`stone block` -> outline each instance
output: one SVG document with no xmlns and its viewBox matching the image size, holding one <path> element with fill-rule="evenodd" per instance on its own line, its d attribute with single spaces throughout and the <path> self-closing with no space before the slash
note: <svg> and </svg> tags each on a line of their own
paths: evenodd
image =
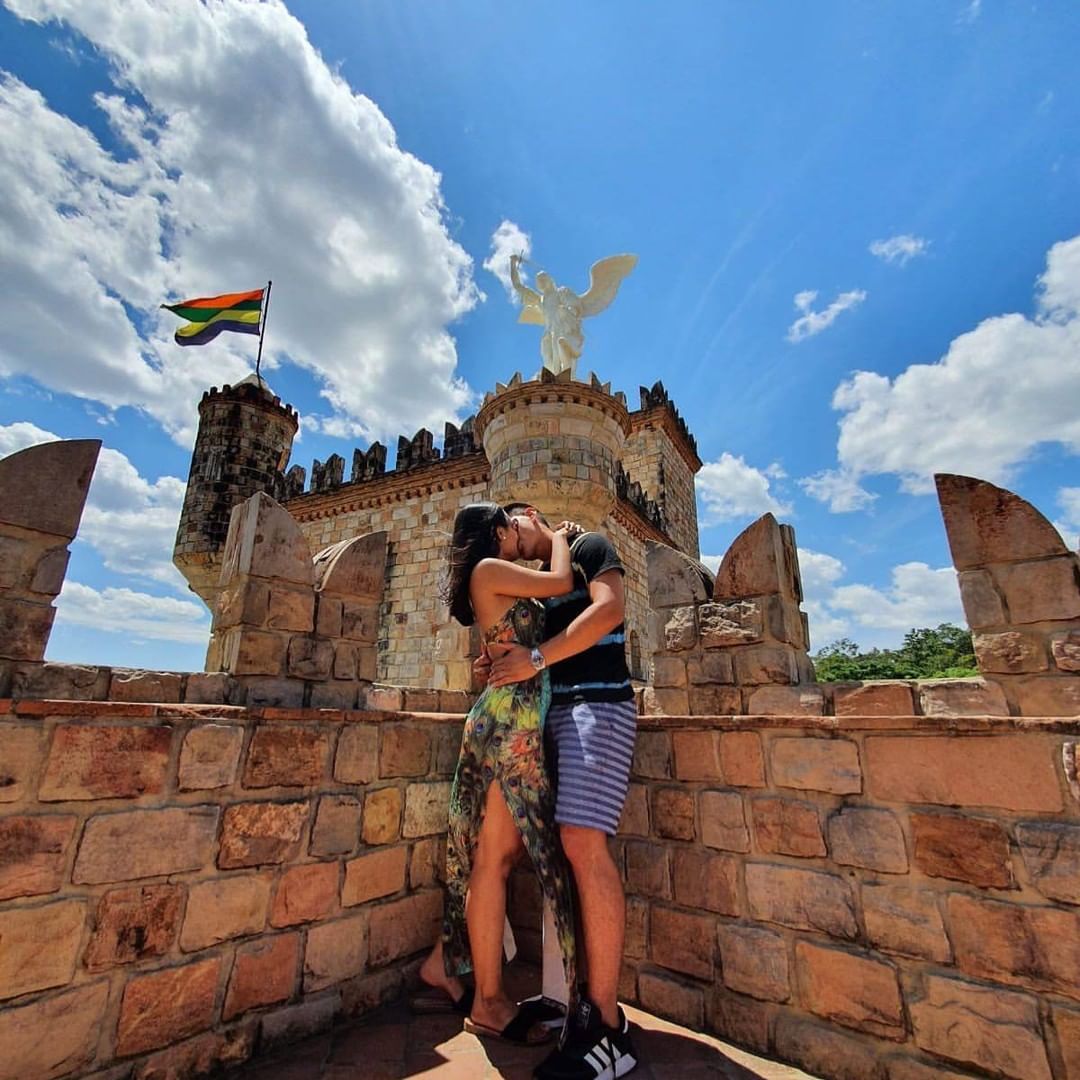
<svg viewBox="0 0 1080 1080">
<path fill-rule="evenodd" d="M 285 927 L 322 919 L 335 911 L 338 906 L 339 878 L 339 862 L 311 863 L 290 867 L 279 880 L 270 915 L 270 924 L 275 927 Z"/>
<path fill-rule="evenodd" d="M 386 787 L 367 792 L 364 801 L 362 836 L 365 844 L 374 845 L 391 843 L 399 839 L 401 828 L 402 804 L 402 791 L 396 787 Z"/>
<path fill-rule="evenodd" d="M 741 600 L 724 603 L 703 603 L 697 610 L 698 628 L 702 646 L 707 649 L 755 644 L 764 640 L 764 629 L 765 619 L 762 603 L 757 600 Z"/>
<path fill-rule="evenodd" d="M 827 826 L 829 857 L 836 863 L 889 873 L 906 873 L 909 865 L 903 832 L 899 821 L 891 811 L 866 807 L 843 807 L 828 818 Z"/>
<path fill-rule="evenodd" d="M 85 1074 L 95 1058 L 109 996 L 109 982 L 98 981 L 22 1006 L 0 1011 L 0 1046 L 4 1047 L 0 1061 L 0 1080 L 58 1080 L 64 1076 Z"/>
<path fill-rule="evenodd" d="M 752 919 L 804 930 L 815 930 L 837 938 L 854 940 L 858 933 L 855 911 L 855 900 L 849 883 L 840 877 L 822 872 L 776 864 L 748 863 L 745 868 L 747 896 Z"/>
<path fill-rule="evenodd" d="M 221 972 L 222 957 L 208 959 L 132 978 L 124 987 L 117 1032 L 116 1053 L 121 1057 L 159 1048 L 210 1028 L 213 1022 L 216 994 Z"/>
<path fill-rule="evenodd" d="M 701 1030 L 704 1014 L 704 995 L 701 989 L 676 979 L 650 972 L 641 972 L 638 979 L 638 994 L 641 1006 L 650 1012 L 696 1030 Z"/>
<path fill-rule="evenodd" d="M 443 713 L 459 715 L 463 717 L 468 713 L 472 706 L 475 697 L 466 686 L 458 689 L 440 689 L 438 696 L 438 710 Z M 455 762 L 457 749 L 460 742 L 460 730 L 454 734 L 454 746 Z"/>
<path fill-rule="evenodd" d="M 928 875 L 966 882 L 983 887 L 1009 888 L 1014 886 L 1008 838 L 1002 826 L 994 821 L 942 814 L 912 813 L 913 856 L 916 867 Z"/>
<path fill-rule="evenodd" d="M 311 586 L 315 585 L 311 553 L 306 540 L 294 520 L 284 508 L 261 491 L 233 508 L 223 558 L 221 579 L 223 583 L 239 575 L 247 575 Z"/>
<path fill-rule="evenodd" d="M 378 603 L 360 603 L 347 600 L 343 602 L 342 625 L 342 636 L 349 640 L 365 643 L 374 643 L 378 638 L 379 615 Z"/>
<path fill-rule="evenodd" d="M 771 1032 L 775 1008 L 772 1004 L 735 994 L 715 986 L 706 1001 L 706 1017 L 707 1029 L 725 1041 L 747 1048 L 759 1054 L 765 1054 L 771 1051 Z"/>
<path fill-rule="evenodd" d="M 64 882 L 68 851 L 77 820 L 74 815 L 20 816 L 0 817 L 0 901 L 19 897 L 51 893 L 59 890 Z"/>
<path fill-rule="evenodd" d="M 790 998 L 790 978 L 787 943 L 781 935 L 757 928 L 727 924 L 722 924 L 719 929 L 719 943 L 724 985 L 730 989 L 760 1000 L 783 1002 Z"/>
<path fill-rule="evenodd" d="M 631 783 L 628 788 L 627 796 L 624 806 L 619 831 L 620 835 L 649 836 L 650 830 L 648 799 L 648 790 L 645 784 Z"/>
<path fill-rule="evenodd" d="M 1061 671 L 1074 672 L 1080 671 L 1080 631 L 1073 630 L 1051 635 L 1050 647 L 1055 666 Z"/>
<path fill-rule="evenodd" d="M 993 577 L 989 571 L 980 569 L 959 572 L 958 577 L 962 603 L 968 626 L 974 630 L 1006 624 L 1008 620 L 1002 600 L 993 582 Z"/>
<path fill-rule="evenodd" d="M 1078 1080 L 1080 1076 L 1080 1012 L 1058 1008 L 1053 1008 L 1053 1021 L 1064 1065 L 1064 1080 Z"/>
<path fill-rule="evenodd" d="M 247 578 L 242 578 L 221 589 L 213 615 L 212 627 L 215 632 L 241 626 L 254 627 L 263 627 L 266 623 L 270 592 L 270 584 L 264 580 Z"/>
<path fill-rule="evenodd" d="M 836 716 L 908 716 L 914 714 L 914 704 L 911 687 L 907 683 L 882 681 L 851 685 L 838 684 L 833 689 L 834 708 Z"/>
<path fill-rule="evenodd" d="M 716 941 L 716 926 L 713 917 L 669 909 L 653 905 L 650 914 L 650 960 L 670 970 L 712 981 L 714 972 Z"/>
<path fill-rule="evenodd" d="M 1055 751 L 1050 742 L 1033 733 L 995 736 L 966 735 L 962 737 L 889 735 L 867 737 L 864 745 L 868 794 L 876 799 L 890 802 L 929 803 L 950 806 L 973 807 L 985 806 L 1018 811 L 1060 811 L 1063 807 L 1056 766 Z"/>
<path fill-rule="evenodd" d="M 238 948 L 230 977 L 221 1018 L 226 1022 L 251 1009 L 286 1001 L 292 994 L 295 986 L 300 952 L 300 933 L 286 933 L 261 940 Z"/>
<path fill-rule="evenodd" d="M 399 892 L 405 887 L 406 867 L 408 854 L 406 846 L 397 846 L 362 855 L 346 863 L 344 884 L 342 890 L 342 906 L 352 906 Z"/>
<path fill-rule="evenodd" d="M 392 686 L 372 686 L 366 690 L 366 707 L 371 710 L 396 712 L 402 710 L 404 706 L 404 688 Z"/>
<path fill-rule="evenodd" d="M 679 780 L 721 780 L 720 765 L 720 744 L 719 733 L 715 731 L 676 731 L 671 735 L 675 753 L 675 777 Z"/>
<path fill-rule="evenodd" d="M 1080 826 L 1051 822 L 1018 823 L 1015 830 L 1019 849 L 1032 884 L 1048 898 L 1080 905 Z"/>
<path fill-rule="evenodd" d="M 0 658 L 18 661 L 36 662 L 43 660 L 56 610 L 50 605 L 16 599 L 9 595 L 0 600 Z"/>
<path fill-rule="evenodd" d="M 958 679 L 954 680 L 928 680 L 918 682 L 920 707 L 923 715 L 944 717 L 961 716 L 1009 716 L 1009 707 L 1000 685 L 980 679 Z"/>
<path fill-rule="evenodd" d="M 245 731 L 241 726 L 210 723 L 193 727 L 185 735 L 181 750 L 178 772 L 178 787 L 183 791 L 213 789 L 229 786 L 235 779 Z"/>
<path fill-rule="evenodd" d="M 62 900 L 30 908 L 9 908 L 0 912 L 0 999 L 7 999 L 31 992 L 64 985 L 72 981 L 81 944 L 87 908 L 81 900 Z"/>
<path fill-rule="evenodd" d="M 367 952 L 367 913 L 358 914 L 317 925 L 308 931 L 303 970 L 304 993 L 310 993 L 335 985 L 364 972 Z"/>
<path fill-rule="evenodd" d="M 447 822 L 450 790 L 451 786 L 450 782 L 436 782 L 432 783 L 410 783 L 406 789 L 403 830 L 403 837 L 412 838 L 441 833 L 445 831 Z"/>
<path fill-rule="evenodd" d="M 403 692 L 404 698 L 403 707 L 406 711 L 413 712 L 433 713 L 438 711 L 439 705 L 438 690 L 429 688 L 418 688 L 404 687 Z"/>
<path fill-rule="evenodd" d="M 863 909 L 868 939 L 876 948 L 895 953 L 947 963 L 952 955 L 936 893 L 926 889 L 897 884 L 865 883 L 862 888 Z"/>
<path fill-rule="evenodd" d="M 424 776 L 429 773 L 431 762 L 431 734 L 427 725 L 420 726 L 415 723 L 389 724 L 383 726 L 379 773 L 380 777 Z"/>
<path fill-rule="evenodd" d="M 688 606 L 672 609 L 666 613 L 666 619 L 663 619 L 663 631 L 662 635 L 663 647 L 669 652 L 681 652 L 694 648 L 698 640 L 694 606 Z"/>
<path fill-rule="evenodd" d="M 751 800 L 752 819 L 758 848 L 764 852 L 804 857 L 825 856 L 826 849 L 817 807 L 813 804 L 775 797 L 762 797 Z"/>
<path fill-rule="evenodd" d="M 797 737 L 782 737 L 771 740 L 770 759 L 773 781 L 776 786 L 841 794 L 854 794 L 862 791 L 862 775 L 857 745 L 850 740 L 837 738 Z"/>
<path fill-rule="evenodd" d="M 237 680 L 245 702 L 248 708 L 271 708 L 294 709 L 303 707 L 307 684 L 303 680 L 290 678 L 256 677 L 244 677 Z"/>
<path fill-rule="evenodd" d="M 253 1055 L 258 1024 L 254 1020 L 233 1027 L 220 1033 L 213 1032 L 197 1036 L 149 1056 L 138 1065 L 134 1080 L 177 1080 L 188 1077 L 201 1077 L 242 1065 Z M 96 1076 L 91 1080 L 129 1080 L 126 1067 L 121 1074 Z"/>
<path fill-rule="evenodd" d="M 715 650 L 707 652 L 691 654 L 686 661 L 686 670 L 688 682 L 693 686 L 723 684 L 730 684 L 734 681 L 733 666 L 730 652 Z"/>
<path fill-rule="evenodd" d="M 110 798 L 133 798 L 146 794 L 159 794 L 164 788 L 172 734 L 169 727 L 111 726 L 92 724 L 66 724 L 56 727 L 37 796 L 42 801 L 65 801 Z"/>
<path fill-rule="evenodd" d="M 700 795 L 702 842 L 708 847 L 744 853 L 750 851 L 750 836 L 746 820 L 742 796 L 738 792 L 720 791 L 703 791 Z"/>
<path fill-rule="evenodd" d="M 695 835 L 695 809 L 693 792 L 684 788 L 668 788 L 662 787 L 654 789 L 652 796 L 652 810 L 651 817 L 654 830 L 658 836 L 669 839 L 692 840 Z"/>
<path fill-rule="evenodd" d="M 668 689 L 646 686 L 642 694 L 643 711 L 646 716 L 685 716 L 690 715 L 690 707 L 688 693 L 686 689 Z"/>
<path fill-rule="evenodd" d="M 269 1051 L 275 1048 L 290 1046 L 301 1040 L 322 1032 L 329 1028 L 342 1010 L 341 993 L 336 992 L 273 1011 L 261 1018 L 259 1045 L 261 1051 Z"/>
<path fill-rule="evenodd" d="M 902 1001 L 896 968 L 886 963 L 840 949 L 823 947 L 804 941 L 795 944 L 795 969 L 798 974 L 801 1001 L 806 1008 L 829 1021 L 891 1039 L 902 1040 L 905 1034 Z"/>
<path fill-rule="evenodd" d="M 965 972 L 975 977 L 1051 990 L 1080 999 L 1076 973 L 1080 968 L 1080 913 L 1049 907 L 1022 906 L 963 894 L 950 894 L 948 901 L 949 922 L 958 966 Z"/>
<path fill-rule="evenodd" d="M 1051 1073 L 1040 1031 L 1037 1000 L 1027 995 L 976 985 L 952 978 L 928 975 L 925 996 L 909 1005 L 915 1041 L 921 1048 L 956 1063 L 973 1066 L 1012 1080 L 1051 1080 Z"/>
<path fill-rule="evenodd" d="M 181 700 L 182 684 L 182 676 L 176 673 L 136 670 L 118 670 L 113 670 L 109 691 L 109 700 L 128 702 L 177 703 Z"/>
<path fill-rule="evenodd" d="M 796 1014 L 782 1013 L 777 1018 L 774 1038 L 776 1054 L 786 1061 L 792 1061 L 814 1076 L 827 1077 L 831 1080 L 875 1080 L 880 1074 L 878 1070 L 879 1055 L 877 1047 L 860 1039 L 800 1018 Z"/>
<path fill-rule="evenodd" d="M 190 704 L 230 704 L 233 688 L 229 675 L 223 672 L 191 672 L 187 677 L 184 692 L 184 702 Z"/>
<path fill-rule="evenodd" d="M 202 869 L 212 861 L 219 814 L 219 807 L 196 806 L 190 807 L 132 811 L 94 816 L 86 823 L 71 879 L 77 884 L 97 884 L 134 880 Z"/>
<path fill-rule="evenodd" d="M 339 738 L 334 764 L 334 778 L 341 783 L 368 784 L 378 776 L 378 728 L 372 724 L 346 723 Z"/>
<path fill-rule="evenodd" d="M 1010 630 L 993 632 L 984 631 L 973 633 L 973 646 L 979 670 L 984 673 L 1023 673 L 1045 671 L 1049 666 L 1046 650 L 1044 635 L 1031 631 Z"/>
<path fill-rule="evenodd" d="M 174 885 L 147 885 L 111 890 L 103 895 L 97 906 L 95 928 L 84 957 L 85 966 L 93 971 L 164 955 L 169 951 L 179 931 L 183 898 L 181 887 Z"/>
<path fill-rule="evenodd" d="M 685 660 L 679 657 L 654 656 L 651 662 L 650 669 L 650 684 L 657 688 L 669 688 L 678 689 L 685 688 L 687 684 L 687 665 Z"/>
<path fill-rule="evenodd" d="M 246 803 L 227 806 L 225 811 L 217 865 L 223 869 L 291 862 L 300 855 L 302 835 L 309 811 L 309 802 L 284 803 Z"/>
<path fill-rule="evenodd" d="M 275 582 L 270 589 L 268 599 L 265 625 L 267 629 L 305 633 L 310 633 L 314 626 L 315 596 L 309 589 L 291 587 Z M 290 646 L 290 668 L 292 664 L 292 646 Z M 293 644 L 298 640 L 306 640 L 293 638 Z"/>
<path fill-rule="evenodd" d="M 673 851 L 674 900 L 686 907 L 706 910 L 734 917 L 740 913 L 738 894 L 738 861 L 732 856 L 703 851 L 697 848 L 679 847 Z"/>
<path fill-rule="evenodd" d="M 61 700 L 103 700 L 107 698 L 111 674 L 110 669 L 105 667 L 52 663 L 46 662 L 20 666 L 13 672 L 11 696 L 16 699 Z"/>
<path fill-rule="evenodd" d="M 671 900 L 672 894 L 669 854 L 666 845 L 642 842 L 628 842 L 625 847 L 626 879 L 627 891 L 649 897 Z"/>
<path fill-rule="evenodd" d="M 291 725 L 270 723 L 258 725 L 249 744 L 243 777 L 243 786 L 248 788 L 313 786 L 324 778 L 329 750 L 329 734 L 311 725 Z"/>
<path fill-rule="evenodd" d="M 714 685 L 690 685 L 687 691 L 689 714 L 695 716 L 705 716 L 710 717 L 736 715 L 741 714 L 741 694 L 737 687 Z"/>
<path fill-rule="evenodd" d="M 444 838 L 427 838 L 413 843 L 409 867 L 409 888 L 415 890 L 425 888 L 445 882 L 446 843 Z"/>
<path fill-rule="evenodd" d="M 888 1080 L 973 1080 L 973 1074 L 967 1072 L 961 1073 L 948 1069 L 944 1069 L 939 1062 L 905 1056 L 896 1056 L 885 1059 L 884 1064 Z"/>
<path fill-rule="evenodd" d="M 1062 621 L 1080 618 L 1080 584 L 1078 580 L 1077 556 L 1069 554 L 1058 558 L 1022 563 L 1011 563 L 993 568 L 996 582 L 1004 597 L 1009 614 L 1009 623 L 1015 626 L 1048 621 Z"/>
<path fill-rule="evenodd" d="M 319 637 L 329 639 L 341 638 L 342 634 L 342 626 L 343 606 L 341 600 L 322 594 L 316 594 L 315 631 Z"/>
<path fill-rule="evenodd" d="M 311 684 L 310 703 L 311 709 L 351 710 L 357 707 L 358 693 L 360 688 L 355 682 L 345 681 L 331 681 Z"/>
<path fill-rule="evenodd" d="M 16 802 L 33 796 L 44 747 L 44 733 L 39 726 L 0 724 L 0 803 Z"/>
<path fill-rule="evenodd" d="M 312 855 L 321 856 L 348 854 L 356 848 L 360 834 L 362 807 L 361 799 L 351 795 L 328 795 L 320 798 L 313 828 L 309 850 Z"/>
<path fill-rule="evenodd" d="M 189 888 L 187 905 L 180 940 L 181 948 L 186 952 L 199 950 L 232 938 L 261 932 L 266 924 L 270 898 L 270 878 L 266 875 L 244 874 L 194 883 Z"/>
<path fill-rule="evenodd" d="M 652 779 L 666 779 L 672 777 L 672 753 L 670 735 L 664 732 L 639 731 L 635 742 L 632 772 L 637 776 Z"/>
<path fill-rule="evenodd" d="M 1014 683 L 1013 688 L 1021 715 L 1028 717 L 1080 717 L 1080 680 L 1072 677 L 1049 676 L 1026 679 Z"/>
<path fill-rule="evenodd" d="M 765 767 L 760 734 L 753 732 L 723 732 L 720 736 L 720 752 L 723 776 L 727 784 L 738 787 L 765 787 Z"/>
<path fill-rule="evenodd" d="M 438 934 L 442 919 L 443 897 L 441 890 L 425 890 L 400 899 L 372 907 L 370 914 L 370 938 L 369 961 L 371 965 L 377 967 L 402 957 L 429 949 Z"/>
<path fill-rule="evenodd" d="M 713 595 L 716 600 L 775 594 L 792 595 L 794 587 L 793 568 L 789 566 L 781 527 L 771 513 L 767 513 L 748 526 L 733 542 L 725 555 L 717 572 Z"/>
<path fill-rule="evenodd" d="M 357 666 L 357 653 L 355 645 L 345 642 L 338 642 L 333 647 L 333 655 L 332 674 L 334 679 L 341 680 L 356 680 Z"/>
<path fill-rule="evenodd" d="M 330 678 L 334 660 L 334 647 L 332 642 L 311 637 L 295 635 L 290 638 L 287 653 L 287 674 L 293 678 L 315 681 L 324 681 Z"/>
<path fill-rule="evenodd" d="M 259 675 L 278 676 L 284 672 L 289 637 L 288 633 L 258 630 L 243 627 L 226 631 L 219 635 L 221 642 L 221 669 L 235 675 Z"/>
<path fill-rule="evenodd" d="M 734 654 L 734 673 L 736 685 L 745 686 L 764 684 L 790 684 L 799 682 L 799 674 L 794 650 L 790 646 L 762 644 L 737 650 Z"/>
<path fill-rule="evenodd" d="M 324 549 L 314 557 L 317 586 L 326 594 L 378 601 L 382 596 L 385 585 L 388 534 L 381 531 L 353 537 Z"/>
<path fill-rule="evenodd" d="M 822 715 L 825 710 L 824 694 L 820 687 L 812 686 L 797 686 L 765 685 L 754 689 L 749 698 L 747 710 L 748 715 L 773 716 Z"/>
<path fill-rule="evenodd" d="M 709 598 L 711 583 L 703 574 L 699 566 L 682 553 L 666 545 L 649 543 L 646 550 L 647 585 L 650 607 L 659 609 L 699 603 Z"/>
</svg>

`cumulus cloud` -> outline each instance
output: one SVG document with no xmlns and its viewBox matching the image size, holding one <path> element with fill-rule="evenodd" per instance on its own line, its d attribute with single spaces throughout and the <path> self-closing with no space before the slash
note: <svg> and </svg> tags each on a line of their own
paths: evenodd
<svg viewBox="0 0 1080 1080">
<path fill-rule="evenodd" d="M 837 611 L 848 614 L 857 627 L 874 632 L 891 630 L 901 634 L 916 627 L 933 627 L 945 622 L 966 626 L 959 594 L 955 571 L 952 567 L 932 568 L 924 562 L 910 562 L 893 567 L 890 587 L 881 589 L 862 584 L 841 585 L 835 588 L 828 600 L 828 606 Z"/>
<path fill-rule="evenodd" d="M 873 241 L 869 246 L 869 250 L 872 254 L 886 262 L 898 265 L 902 267 L 913 258 L 925 254 L 930 246 L 927 239 L 909 234 L 898 234 L 887 239 Z"/>
<path fill-rule="evenodd" d="M 834 392 L 833 407 L 844 414 L 839 424 L 838 455 L 840 469 L 854 477 L 890 473 L 898 476 L 904 491 L 927 494 L 933 490 L 932 473 L 942 471 L 974 475 L 1004 485 L 1040 444 L 1057 443 L 1073 454 L 1080 452 L 1080 337 L 1080 236 L 1055 244 L 1048 253 L 1046 269 L 1038 281 L 1035 315 L 1007 314 L 989 318 L 952 341 L 945 355 L 934 363 L 912 365 L 893 380 L 876 372 L 858 371 Z"/>
<path fill-rule="evenodd" d="M 111 64 L 115 92 L 95 96 L 119 149 L 105 146 L 87 129 L 53 110 L 38 91 L 9 75 L 0 80 L 0 186 L 0 271 L 8 284 L 0 298 L 0 374 L 26 374 L 49 387 L 115 407 L 127 405 L 147 411 L 182 443 L 193 438 L 196 404 L 205 385 L 241 379 L 252 366 L 251 339 L 223 335 L 213 344 L 179 354 L 170 337 L 177 320 L 156 307 L 162 300 L 252 288 L 275 280 L 264 359 L 270 366 L 286 358 L 312 372 L 332 411 L 381 436 L 453 419 L 470 405 L 474 395 L 456 373 L 456 347 L 449 328 L 479 300 L 470 257 L 450 235 L 438 172 L 398 146 L 395 129 L 374 103 L 327 66 L 283 4 L 221 0 L 212 4 L 165 4 L 139 0 L 119 6 L 104 0 L 5 0 L 16 16 L 42 22 L 57 20 L 84 39 Z"/>
<path fill-rule="evenodd" d="M 771 480 L 782 478 L 785 472 L 776 463 L 763 470 L 751 466 L 741 457 L 724 452 L 717 461 L 705 464 L 696 477 L 696 486 L 703 524 L 708 525 L 744 518 L 755 518 L 767 512 L 782 516 L 792 514 L 792 506 L 778 498 L 771 490 Z"/>
<path fill-rule="evenodd" d="M 857 306 L 866 299 L 867 293 L 863 290 L 856 290 L 840 293 L 834 301 L 821 311 L 812 311 L 812 306 L 819 294 L 814 290 L 803 290 L 794 296 L 794 305 L 801 314 L 788 329 L 787 340 L 792 343 L 798 343 L 823 331 L 833 324 L 843 312 Z"/>
<path fill-rule="evenodd" d="M 152 639 L 188 644 L 206 644 L 210 627 L 208 612 L 203 604 L 169 597 L 159 597 L 125 588 L 108 587 L 101 590 L 73 581 L 66 581 L 57 600 L 58 620 L 104 632 L 124 634 L 134 639 Z"/>
<path fill-rule="evenodd" d="M 512 254 L 523 254 L 526 258 L 531 255 L 531 237 L 512 221 L 504 219 L 491 237 L 491 253 L 482 265 L 499 280 L 512 302 L 521 303 L 513 288 L 510 277 L 509 259 Z M 528 279 L 523 267 L 520 273 L 523 283 Z"/>
<path fill-rule="evenodd" d="M 1069 547 L 1077 548 L 1079 542 L 1078 537 L 1080 533 L 1080 487 L 1062 487 L 1057 494 L 1057 502 L 1062 515 L 1053 523 Z"/>
<path fill-rule="evenodd" d="M 798 481 L 803 490 L 812 497 L 826 504 L 832 512 L 839 513 L 856 511 L 871 505 L 877 496 L 861 486 L 856 478 L 848 471 L 842 470 L 825 470 Z"/>
</svg>

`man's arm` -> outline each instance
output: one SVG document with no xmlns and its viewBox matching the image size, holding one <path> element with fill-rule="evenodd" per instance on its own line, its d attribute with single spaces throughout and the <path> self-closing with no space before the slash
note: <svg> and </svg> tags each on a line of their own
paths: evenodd
<svg viewBox="0 0 1080 1080">
<path fill-rule="evenodd" d="M 624 580 L 621 570 L 611 569 L 597 576 L 589 583 L 590 605 L 575 618 L 566 629 L 543 643 L 539 648 L 549 666 L 589 649 L 624 621 Z M 492 661 L 489 686 L 501 686 L 526 680 L 537 674 L 530 660 L 530 650 L 523 646 L 506 643 L 489 643 L 488 648 Z"/>
</svg>

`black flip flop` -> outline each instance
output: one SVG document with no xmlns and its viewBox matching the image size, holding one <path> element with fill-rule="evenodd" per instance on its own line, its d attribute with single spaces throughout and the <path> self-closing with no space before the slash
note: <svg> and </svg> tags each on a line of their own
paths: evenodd
<svg viewBox="0 0 1080 1080">
<path fill-rule="evenodd" d="M 520 1011 L 501 1031 L 475 1022 L 469 1016 L 465 1019 L 464 1030 L 475 1036 L 503 1041 L 520 1046 L 535 1046 L 548 1042 L 552 1036 L 552 1032 L 538 1023 L 525 1011 Z"/>
</svg>

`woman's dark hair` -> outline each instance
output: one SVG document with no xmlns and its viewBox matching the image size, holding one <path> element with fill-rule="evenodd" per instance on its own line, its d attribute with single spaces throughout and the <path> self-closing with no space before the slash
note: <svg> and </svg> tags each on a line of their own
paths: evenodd
<svg viewBox="0 0 1080 1080">
<path fill-rule="evenodd" d="M 494 503 L 479 503 L 465 506 L 456 514 L 450 547 L 447 577 L 441 596 L 448 605 L 452 616 L 464 626 L 473 625 L 475 618 L 469 594 L 469 585 L 472 572 L 481 560 L 497 555 L 498 549 L 497 528 L 510 526 L 509 517 L 501 507 Z"/>
</svg>

